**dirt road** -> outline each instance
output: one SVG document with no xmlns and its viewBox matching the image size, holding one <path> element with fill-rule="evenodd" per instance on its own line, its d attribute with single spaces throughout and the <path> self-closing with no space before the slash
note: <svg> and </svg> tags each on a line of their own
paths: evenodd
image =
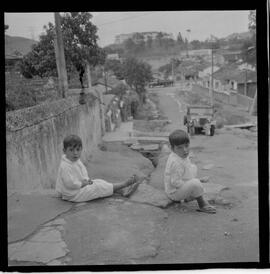
<svg viewBox="0 0 270 274">
<path fill-rule="evenodd" d="M 198 167 L 200 176 L 210 176 L 210 182 L 227 186 L 229 188 L 221 192 L 221 196 L 231 203 L 231 206 L 217 205 L 217 215 L 198 214 L 195 210 L 196 202 L 186 204 L 184 208 L 176 205 L 167 210 L 168 216 L 164 236 L 161 241 L 161 247 L 157 256 L 147 262 L 154 263 L 158 261 L 166 263 L 174 263 L 233 262 L 258 261 L 259 255 L 258 204 L 257 161 L 257 138 L 255 133 L 244 130 L 229 131 L 222 129 L 216 131 L 216 135 L 212 137 L 201 135 L 191 136 L 191 150 L 194 154 L 194 161 Z M 163 112 L 172 122 L 166 129 L 170 131 L 177 128 L 183 128 L 183 114 L 185 110 L 185 104 L 178 95 L 178 87 L 151 90 L 158 94 L 160 99 L 160 106 Z M 212 168 L 206 169 L 207 165 Z"/>
</svg>

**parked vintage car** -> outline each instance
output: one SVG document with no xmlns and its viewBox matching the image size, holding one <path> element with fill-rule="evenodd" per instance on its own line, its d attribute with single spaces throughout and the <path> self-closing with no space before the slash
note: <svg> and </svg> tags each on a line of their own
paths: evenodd
<svg viewBox="0 0 270 274">
<path fill-rule="evenodd" d="M 151 88 L 152 87 L 160 87 L 173 86 L 174 82 L 173 80 L 162 80 L 158 79 L 154 81 L 149 83 L 149 87 Z"/>
<path fill-rule="evenodd" d="M 191 105 L 187 107 L 187 112 L 185 116 L 184 117 L 184 125 L 188 126 L 187 127 L 187 130 L 190 135 L 193 135 L 197 133 L 204 132 L 206 135 L 213 136 L 215 132 L 216 122 L 214 119 L 214 111 L 213 107 L 209 106 L 195 105 Z"/>
</svg>

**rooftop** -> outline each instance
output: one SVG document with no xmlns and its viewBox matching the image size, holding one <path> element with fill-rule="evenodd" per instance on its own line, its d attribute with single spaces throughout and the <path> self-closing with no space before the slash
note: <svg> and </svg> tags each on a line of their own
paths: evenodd
<svg viewBox="0 0 270 274">
<path fill-rule="evenodd" d="M 214 73 L 213 76 L 215 79 L 223 81 L 229 80 L 233 80 L 239 83 L 245 83 L 246 79 L 248 83 L 249 82 L 257 82 L 257 76 L 256 72 L 248 70 L 242 70 L 238 69 L 236 64 L 234 64 L 227 66 L 223 67 Z"/>
</svg>

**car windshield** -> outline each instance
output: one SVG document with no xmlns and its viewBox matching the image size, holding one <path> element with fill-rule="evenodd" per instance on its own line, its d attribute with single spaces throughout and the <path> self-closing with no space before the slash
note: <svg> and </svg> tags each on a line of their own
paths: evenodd
<svg viewBox="0 0 270 274">
<path fill-rule="evenodd" d="M 208 116 L 213 114 L 213 110 L 210 108 L 190 108 L 190 114 L 193 115 L 204 116 Z"/>
</svg>

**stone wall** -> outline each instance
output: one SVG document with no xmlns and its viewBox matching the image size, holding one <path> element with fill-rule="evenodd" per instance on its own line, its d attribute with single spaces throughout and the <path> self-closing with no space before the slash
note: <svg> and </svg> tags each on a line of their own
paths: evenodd
<svg viewBox="0 0 270 274">
<path fill-rule="evenodd" d="M 85 161 L 101 141 L 101 130 L 100 107 L 99 101 L 90 94 L 86 98 L 86 104 L 80 105 L 78 96 L 74 96 L 29 108 L 8 112 L 6 116 L 6 149 L 7 171 L 7 182 L 8 194 L 16 191 L 23 192 L 54 188 L 60 159 L 63 151 L 62 146 L 63 138 L 69 134 L 77 134 L 82 138 L 83 146 L 82 160 Z"/>
</svg>

